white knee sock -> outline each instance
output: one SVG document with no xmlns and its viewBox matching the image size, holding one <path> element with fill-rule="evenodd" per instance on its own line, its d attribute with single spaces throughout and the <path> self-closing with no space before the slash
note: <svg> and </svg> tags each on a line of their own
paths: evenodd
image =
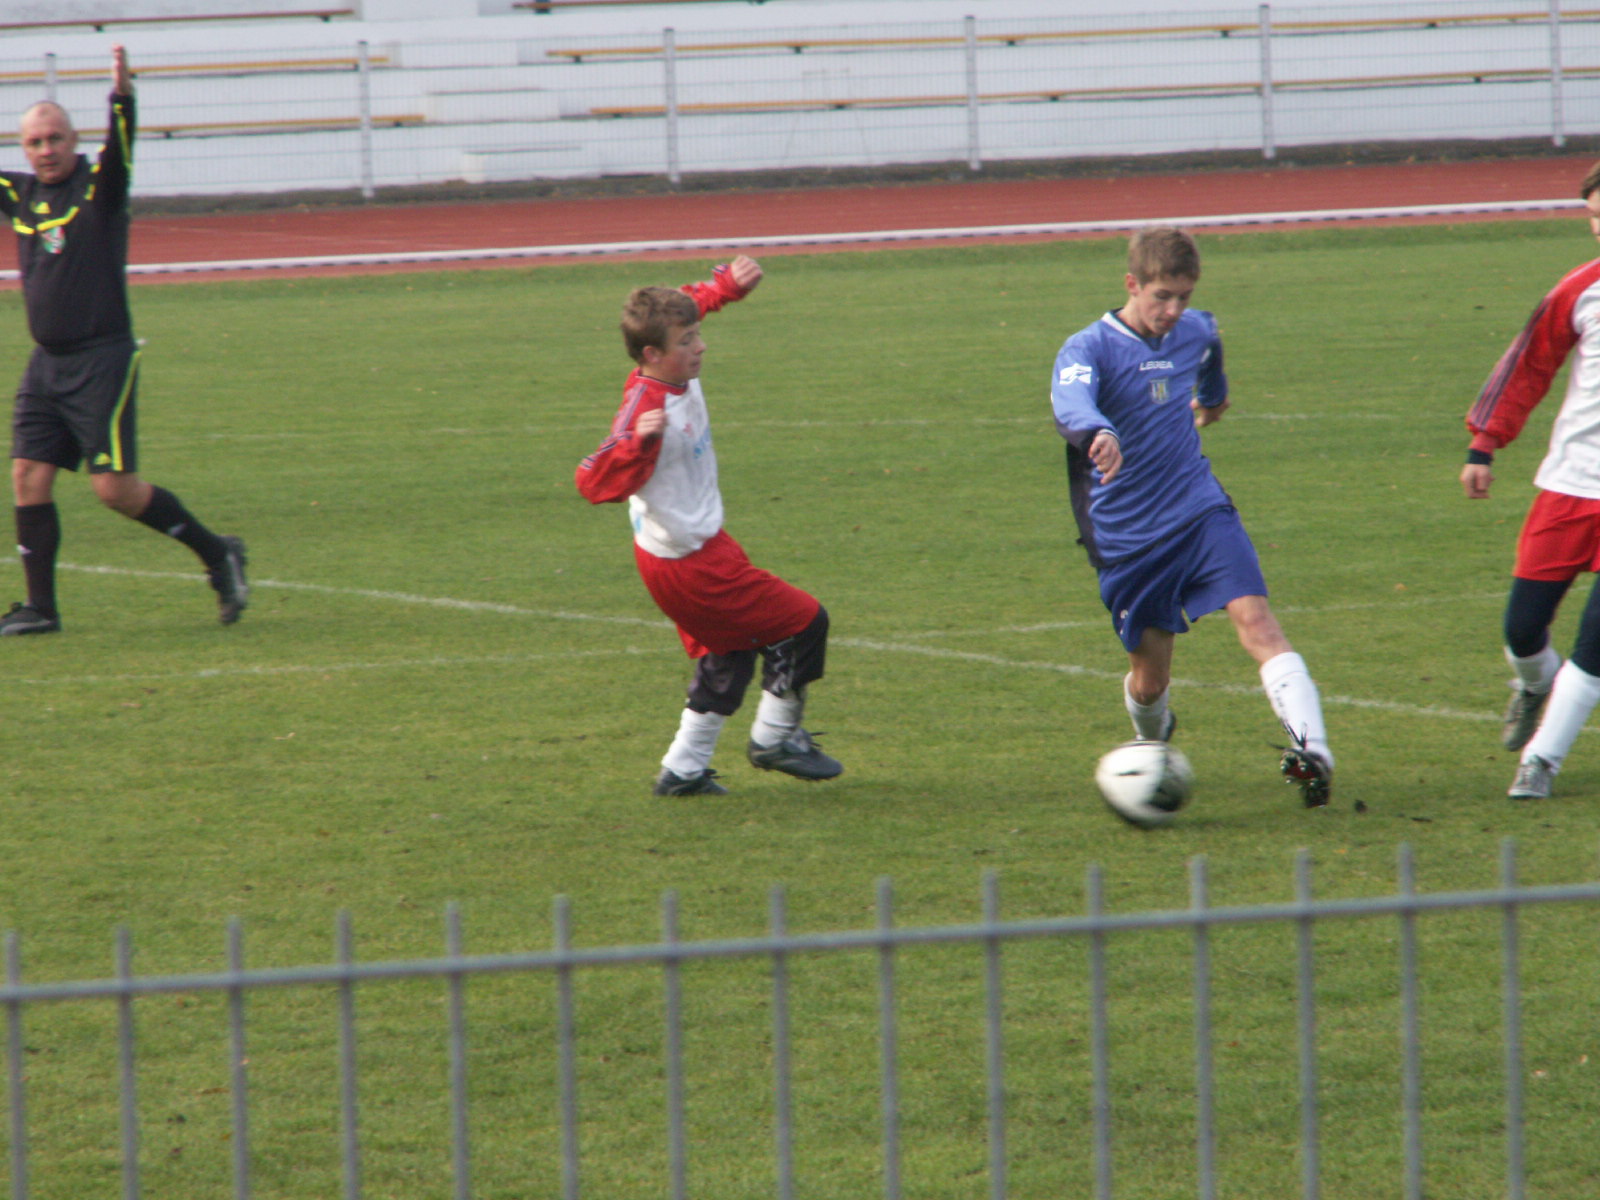
<svg viewBox="0 0 1600 1200">
<path fill-rule="evenodd" d="M 1163 691 L 1156 700 L 1147 705 L 1138 703 L 1133 697 L 1129 689 L 1131 673 L 1124 678 L 1124 694 L 1125 706 L 1131 718 L 1136 739 L 1159 740 L 1163 734 L 1168 710 L 1170 688 Z"/>
<path fill-rule="evenodd" d="M 686 707 L 682 710 L 679 729 L 662 761 L 662 766 L 682 778 L 688 778 L 698 775 L 709 767 L 719 736 L 727 718 L 720 714 L 699 712 Z"/>
<path fill-rule="evenodd" d="M 793 691 L 780 695 L 762 690 L 755 719 L 751 728 L 750 740 L 758 746 L 767 747 L 774 746 L 790 737 L 799 728 L 804 709 L 804 695 Z"/>
<path fill-rule="evenodd" d="M 1333 757 L 1328 745 L 1319 692 L 1307 669 L 1302 657 L 1297 652 L 1289 651 L 1273 657 L 1260 667 L 1261 680 L 1274 712 L 1292 739 L 1320 757 L 1332 767 Z"/>
<path fill-rule="evenodd" d="M 1539 727 L 1522 752 L 1522 762 L 1537 756 L 1556 768 L 1560 766 L 1600 698 L 1600 678 L 1583 671 L 1569 660 L 1557 671 L 1553 688 Z"/>
<path fill-rule="evenodd" d="M 1543 650 L 1525 659 L 1514 656 L 1509 648 L 1504 649 L 1506 659 L 1513 669 L 1520 687 L 1533 694 L 1545 694 L 1551 689 L 1556 674 L 1562 663 L 1560 656 L 1548 643 Z"/>
</svg>

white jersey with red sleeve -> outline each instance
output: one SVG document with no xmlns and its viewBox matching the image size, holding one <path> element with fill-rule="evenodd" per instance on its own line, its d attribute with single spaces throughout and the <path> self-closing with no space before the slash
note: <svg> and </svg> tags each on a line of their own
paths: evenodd
<svg viewBox="0 0 1600 1200">
<path fill-rule="evenodd" d="M 1548 450 L 1533 480 L 1538 488 L 1587 499 L 1600 499 L 1600 262 L 1600 258 L 1570 272 L 1543 299 L 1524 328 L 1498 362 L 1467 417 L 1472 449 L 1493 453 L 1516 438 L 1573 350 L 1577 350 L 1560 411 L 1553 425 Z"/>
<path fill-rule="evenodd" d="M 722 528 L 724 513 L 706 403 L 698 378 L 678 386 L 647 377 L 635 368 L 625 384 L 623 401 L 606 440 L 578 466 L 574 479 L 581 494 L 595 504 L 628 500 L 636 544 L 656 557 L 681 558 L 697 551 Z M 702 317 L 745 295 L 726 267 L 717 267 L 712 281 L 688 285 L 681 289 L 695 300 Z M 660 407 L 667 412 L 662 435 L 642 440 L 634 430 L 640 415 Z"/>
</svg>

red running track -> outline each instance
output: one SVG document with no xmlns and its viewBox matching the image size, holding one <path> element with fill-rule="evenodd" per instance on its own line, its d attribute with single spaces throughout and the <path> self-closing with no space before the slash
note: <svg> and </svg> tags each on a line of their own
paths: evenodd
<svg viewBox="0 0 1600 1200">
<path fill-rule="evenodd" d="M 1575 215 L 1582 212 L 1575 188 L 1592 161 L 1587 157 L 1561 156 L 1450 163 L 1255 169 L 1098 178 L 989 181 L 980 179 L 951 183 L 433 204 L 380 205 L 138 218 L 134 223 L 130 258 L 136 264 L 333 256 L 709 238 L 738 238 L 1087 221 L 1137 220 L 1424 205 L 1509 203 L 1571 198 Z M 218 272 L 134 277 L 141 280 L 217 279 Z M 14 246 L 1 238 L 0 267 L 14 268 Z M 409 268 L 389 263 L 356 270 L 393 271 Z M 815 252 L 815 246 L 760 253 Z"/>
</svg>

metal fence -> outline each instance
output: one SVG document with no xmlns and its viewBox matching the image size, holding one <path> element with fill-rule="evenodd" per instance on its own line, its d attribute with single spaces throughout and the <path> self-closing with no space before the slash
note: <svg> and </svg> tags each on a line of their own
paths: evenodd
<svg viewBox="0 0 1600 1200">
<path fill-rule="evenodd" d="M 1572 135 L 1600 133 L 1600 9 L 1572 0 L 1433 0 L 1357 7 L 1227 7 L 1179 12 L 791 28 L 747 16 L 737 28 L 561 33 L 538 13 L 483 19 L 447 39 L 405 26 L 327 24 L 149 37 L 131 48 L 141 81 L 140 192 L 150 195 L 341 189 L 634 175 L 686 176 L 738 171 L 958 162 L 975 171 L 993 162 L 1210 151 L 1250 152 L 1271 160 L 1285 147 L 1393 141 L 1536 139 L 1560 147 Z M 0 42 L 0 107 L 18 111 L 42 94 L 55 95 L 92 130 L 104 105 L 104 40 L 62 36 L 58 41 Z"/>
<path fill-rule="evenodd" d="M 1394 1109 L 1375 1116 L 1397 1149 L 1383 1195 L 1490 1194 L 1458 1190 L 1462 1157 L 1496 1156 L 1512 1200 L 1529 1193 L 1527 1084 L 1593 1041 L 1598 883 L 1520 886 L 1512 843 L 1503 844 L 1497 886 L 1478 892 L 1419 893 L 1410 849 L 1399 848 L 1395 891 L 1367 898 L 1315 899 L 1309 855 L 1299 854 L 1290 902 L 1216 907 L 1205 859 L 1191 861 L 1188 906 L 1165 911 L 1109 912 L 1101 870 L 1090 867 L 1082 915 L 1004 920 L 995 875 L 983 878 L 981 920 L 959 925 L 898 927 L 895 889 L 881 881 L 871 927 L 846 932 L 792 933 L 784 890 L 773 890 L 765 935 L 731 940 L 683 940 L 676 895 L 665 895 L 655 944 L 578 947 L 567 902 L 555 903 L 551 949 L 488 955 L 465 954 L 461 915 L 448 911 L 442 958 L 357 962 L 350 918 L 339 915 L 332 963 L 284 968 L 247 968 L 239 923 L 227 929 L 225 970 L 163 977 L 136 974 L 130 937 L 120 930 L 110 979 L 25 982 L 18 936 L 7 935 L 4 986 L 7 1150 L 12 1199 L 61 1194 L 62 1157 L 124 1194 L 233 1194 L 384 1194 L 757 1196 L 930 1194 L 907 1181 L 905 1121 L 928 1106 L 925 1088 L 948 1067 L 959 1078 L 964 1118 L 937 1131 L 968 1167 L 956 1195 L 1215 1195 L 1239 1157 L 1298 1157 L 1298 1194 L 1318 1198 L 1325 1173 L 1352 1178 L 1337 1138 L 1358 1060 L 1372 1051 Z M 1079 1160 L 1065 1183 L 1017 1183 L 1023 1108 L 1080 1116 L 1043 1156 Z M 1258 1061 L 1238 1098 L 1235 1010 L 1264 997 L 1275 1024 L 1254 1034 L 1291 1051 L 1284 1096 Z M 1154 1144 L 1186 1166 L 1154 1191 L 1121 1188 L 1117 1142 L 1144 1122 L 1157 1128 Z M 848 1189 L 826 1143 L 843 1135 L 799 1097 L 827 1076 L 827 1108 L 852 1107 L 872 1179 Z M 228 1108 L 181 1175 L 148 1128 L 179 1126 L 202 1094 Z M 429 1037 L 375 1001 L 379 990 L 409 980 L 426 990 L 420 1011 L 446 1046 L 443 1072 L 427 1069 Z M 1453 1184 L 1425 1183 L 1434 1087 L 1449 1115 Z M 1523 950 L 1563 911 L 1578 936 L 1551 953 L 1564 984 L 1525 964 Z M 1556 1103 L 1554 1122 L 1574 1123 L 1588 1161 L 1561 1164 L 1594 1184 L 1593 1112 Z M 1465 1068 L 1444 1066 L 1424 1085 L 1430 1044 L 1443 1035 L 1475 1039 Z M 1354 954 L 1369 974 L 1377 945 L 1382 995 L 1348 993 L 1337 959 Z M 592 981 L 623 973 L 636 980 L 594 1021 L 584 1000 Z M 966 956 L 966 967 L 930 982 L 913 969 L 914 956 L 941 950 Z M 759 1069 L 723 1063 L 717 1051 L 759 1024 Z M 409 1154 L 442 1164 L 440 1179 L 395 1182 L 387 1160 Z M 1456 931 L 1434 932 L 1452 915 L 1487 917 L 1476 958 Z M 1287 1110 L 1290 1145 L 1275 1148 L 1252 1103 Z M 1171 1037 L 1169 1086 L 1187 1095 L 1163 1095 L 1146 1045 Z M 1239 951 L 1249 978 L 1232 981 L 1228 936 L 1248 928 L 1267 936 Z M 510 1182 L 481 1169 L 510 1141 L 522 1156 Z M 910 1051 L 929 1021 L 949 1026 L 929 1055 Z M 691 1119 L 720 1087 L 734 1100 L 709 1121 Z M 1581 1031 L 1553 1051 L 1546 1020 Z M 1025 1079 L 1043 1078 L 1049 1095 L 1024 1103 Z M 483 1082 L 509 1050 L 512 1066 L 493 1088 Z M 1340 936 L 1359 926 L 1382 934 L 1359 946 Z M 625 1190 L 616 1186 L 615 1162 L 637 1164 Z M 1355 1011 L 1376 1003 L 1377 1026 L 1362 1027 Z M 527 1023 L 537 996 L 548 1005 L 548 1021 Z M 86 1034 L 86 1013 L 104 1017 L 103 1037 Z M 495 979 L 511 985 L 499 1005 L 486 993 Z M 323 1040 L 309 1032 L 325 1016 L 335 1032 Z M 1539 1045 L 1539 1069 L 1524 1061 L 1528 1041 Z M 397 1041 L 398 1063 L 374 1051 Z M 394 1110 L 405 1133 L 382 1130 Z M 294 1119 L 263 1120 L 275 1104 Z M 1116 1034 L 1130 1009 L 1135 1034 Z M 735 998 L 719 1010 L 704 993 Z"/>
</svg>

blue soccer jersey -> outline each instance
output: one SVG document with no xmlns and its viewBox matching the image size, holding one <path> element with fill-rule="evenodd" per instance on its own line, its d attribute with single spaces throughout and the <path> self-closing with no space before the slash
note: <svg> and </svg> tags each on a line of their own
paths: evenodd
<svg viewBox="0 0 1600 1200">
<path fill-rule="evenodd" d="M 1051 395 L 1055 423 L 1066 442 L 1074 514 L 1091 562 L 1098 567 L 1139 553 L 1213 510 L 1231 503 L 1203 454 L 1190 407 L 1193 398 L 1208 408 L 1222 404 L 1228 397 L 1221 342 L 1213 314 L 1193 309 L 1185 311 L 1167 334 L 1156 340 L 1143 339 L 1112 312 L 1068 339 L 1056 359 Z M 1101 430 L 1109 430 L 1119 440 L 1123 464 L 1111 482 L 1105 484 L 1085 452 Z"/>
</svg>

